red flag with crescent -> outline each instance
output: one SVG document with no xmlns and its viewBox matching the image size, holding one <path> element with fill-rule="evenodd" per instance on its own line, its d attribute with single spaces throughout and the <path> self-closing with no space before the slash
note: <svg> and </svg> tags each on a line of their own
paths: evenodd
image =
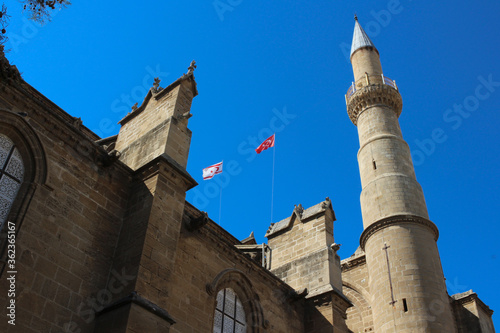
<svg viewBox="0 0 500 333">
<path fill-rule="evenodd" d="M 263 151 L 269 148 L 274 147 L 275 139 L 275 134 L 272 135 L 272 136 L 268 138 L 258 146 L 256 150 L 257 154 L 259 154 Z"/>
</svg>

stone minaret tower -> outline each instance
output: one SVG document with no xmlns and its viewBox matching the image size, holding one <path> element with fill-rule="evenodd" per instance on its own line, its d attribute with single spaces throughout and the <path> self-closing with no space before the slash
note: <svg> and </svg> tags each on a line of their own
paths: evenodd
<svg viewBox="0 0 500 333">
<path fill-rule="evenodd" d="M 347 111 L 351 120 L 358 128 L 360 145 L 358 160 L 362 185 L 361 204 L 364 229 L 360 239 L 361 248 L 365 251 L 369 277 L 369 289 L 375 332 L 455 332 L 454 323 L 436 242 L 438 237 L 438 229 L 429 219 L 422 189 L 416 179 L 408 144 L 403 139 L 398 120 L 402 110 L 402 100 L 396 82 L 384 77 L 378 51 L 356 19 L 351 52 L 351 60 L 355 81 L 346 94 Z"/>
</svg>

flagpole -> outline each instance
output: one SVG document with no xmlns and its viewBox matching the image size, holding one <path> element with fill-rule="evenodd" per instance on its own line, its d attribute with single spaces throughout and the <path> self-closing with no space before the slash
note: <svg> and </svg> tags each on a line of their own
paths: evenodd
<svg viewBox="0 0 500 333">
<path fill-rule="evenodd" d="M 219 212 L 219 225 L 221 225 L 221 214 L 222 198 L 222 185 L 220 188 L 220 197 Z"/>
<path fill-rule="evenodd" d="M 276 147 L 274 144 L 273 151 L 273 163 L 272 180 L 272 190 L 271 207 L 271 223 L 273 223 L 273 210 L 274 192 L 274 185 L 275 167 L 275 153 Z"/>
<path fill-rule="evenodd" d="M 221 225 L 221 215 L 222 199 L 222 184 L 220 187 L 220 196 L 219 211 L 219 225 Z M 220 162 L 223 163 L 223 160 Z"/>
</svg>

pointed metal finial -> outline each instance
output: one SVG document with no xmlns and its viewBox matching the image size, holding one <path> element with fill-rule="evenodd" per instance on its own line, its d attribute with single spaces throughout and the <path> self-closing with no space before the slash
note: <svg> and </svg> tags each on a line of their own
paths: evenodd
<svg viewBox="0 0 500 333">
<path fill-rule="evenodd" d="M 355 21 L 358 21 L 358 18 L 356 13 L 355 12 L 354 17 Z"/>
</svg>

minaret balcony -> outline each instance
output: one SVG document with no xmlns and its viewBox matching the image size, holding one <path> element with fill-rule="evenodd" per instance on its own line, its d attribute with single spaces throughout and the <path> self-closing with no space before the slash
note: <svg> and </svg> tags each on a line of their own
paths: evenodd
<svg viewBox="0 0 500 333">
<path fill-rule="evenodd" d="M 366 73 L 364 78 L 358 80 L 352 83 L 347 92 L 345 96 L 347 104 L 348 98 L 358 90 L 365 86 L 373 84 L 380 84 L 382 83 L 391 87 L 398 90 L 396 83 L 396 81 L 391 79 L 387 77 L 382 74 L 378 75 L 371 75 Z"/>
<path fill-rule="evenodd" d="M 399 118 L 402 110 L 402 99 L 395 81 L 381 74 L 377 75 L 370 75 L 366 73 L 364 77 L 351 84 L 345 96 L 347 111 L 352 122 L 356 125 L 359 114 L 370 106 L 377 105 L 384 105 L 393 109 Z"/>
</svg>

